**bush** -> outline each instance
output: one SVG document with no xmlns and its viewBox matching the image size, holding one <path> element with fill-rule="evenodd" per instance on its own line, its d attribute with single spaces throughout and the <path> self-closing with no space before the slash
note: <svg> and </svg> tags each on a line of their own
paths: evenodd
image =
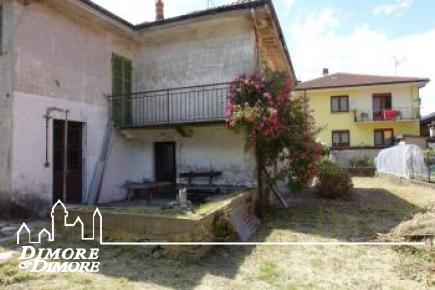
<svg viewBox="0 0 435 290">
<path fill-rule="evenodd" d="M 353 184 L 350 175 L 342 168 L 328 160 L 326 160 L 321 162 L 318 169 L 318 173 L 316 187 L 316 192 L 321 196 L 325 198 L 336 199 L 345 199 L 350 197 L 353 188 Z"/>
<path fill-rule="evenodd" d="M 351 168 L 373 168 L 374 166 L 374 159 L 368 156 L 363 156 L 365 157 L 359 157 L 354 159 L 350 161 Z"/>
</svg>

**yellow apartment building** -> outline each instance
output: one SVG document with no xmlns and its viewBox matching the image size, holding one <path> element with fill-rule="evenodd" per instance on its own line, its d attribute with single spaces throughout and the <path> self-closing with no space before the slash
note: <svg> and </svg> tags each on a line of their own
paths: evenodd
<svg viewBox="0 0 435 290">
<path fill-rule="evenodd" d="M 357 155 L 365 155 L 372 156 L 381 149 L 393 145 L 396 136 L 420 136 L 420 103 L 419 90 L 428 83 L 430 79 L 415 77 L 381 76 L 344 73 L 329 74 L 325 68 L 323 77 L 300 83 L 296 89 L 296 95 L 305 96 L 309 99 L 311 109 L 313 109 L 316 125 L 322 129 L 318 137 L 320 141 L 326 144 L 334 151 L 347 152 L 349 156 L 343 157 L 343 162 L 348 162 L 349 158 L 353 158 Z"/>
</svg>

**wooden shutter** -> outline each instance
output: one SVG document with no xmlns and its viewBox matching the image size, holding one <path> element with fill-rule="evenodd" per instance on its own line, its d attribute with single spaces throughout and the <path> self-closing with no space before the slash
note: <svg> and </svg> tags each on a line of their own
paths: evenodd
<svg viewBox="0 0 435 290">
<path fill-rule="evenodd" d="M 114 54 L 112 58 L 112 95 L 114 96 L 113 107 L 113 117 L 115 124 L 120 126 L 131 125 L 132 121 L 132 108 L 131 98 L 132 88 L 132 62 L 126 58 Z"/>
</svg>

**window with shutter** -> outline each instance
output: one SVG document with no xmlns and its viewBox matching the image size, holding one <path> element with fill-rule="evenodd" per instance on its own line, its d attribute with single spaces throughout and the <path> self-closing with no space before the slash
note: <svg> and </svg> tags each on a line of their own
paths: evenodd
<svg viewBox="0 0 435 290">
<path fill-rule="evenodd" d="M 114 54 L 112 58 L 112 94 L 114 98 L 113 105 L 113 117 L 115 124 L 122 126 L 130 125 L 132 122 L 132 101 L 131 97 L 132 89 L 132 64 L 131 60 L 121 56 Z"/>
</svg>

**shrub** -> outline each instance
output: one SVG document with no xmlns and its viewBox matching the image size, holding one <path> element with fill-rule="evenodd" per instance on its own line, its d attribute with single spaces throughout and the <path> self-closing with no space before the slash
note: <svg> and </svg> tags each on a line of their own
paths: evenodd
<svg viewBox="0 0 435 290">
<path fill-rule="evenodd" d="M 345 199 L 350 197 L 353 185 L 350 175 L 342 168 L 328 160 L 326 160 L 321 162 L 318 169 L 318 173 L 316 185 L 316 192 L 321 196 L 325 198 L 336 199 L 340 198 Z"/>
<path fill-rule="evenodd" d="M 365 157 L 359 157 L 354 159 L 350 161 L 350 164 L 352 168 L 373 168 L 374 166 L 374 159 L 368 156 L 363 156 Z"/>
</svg>

